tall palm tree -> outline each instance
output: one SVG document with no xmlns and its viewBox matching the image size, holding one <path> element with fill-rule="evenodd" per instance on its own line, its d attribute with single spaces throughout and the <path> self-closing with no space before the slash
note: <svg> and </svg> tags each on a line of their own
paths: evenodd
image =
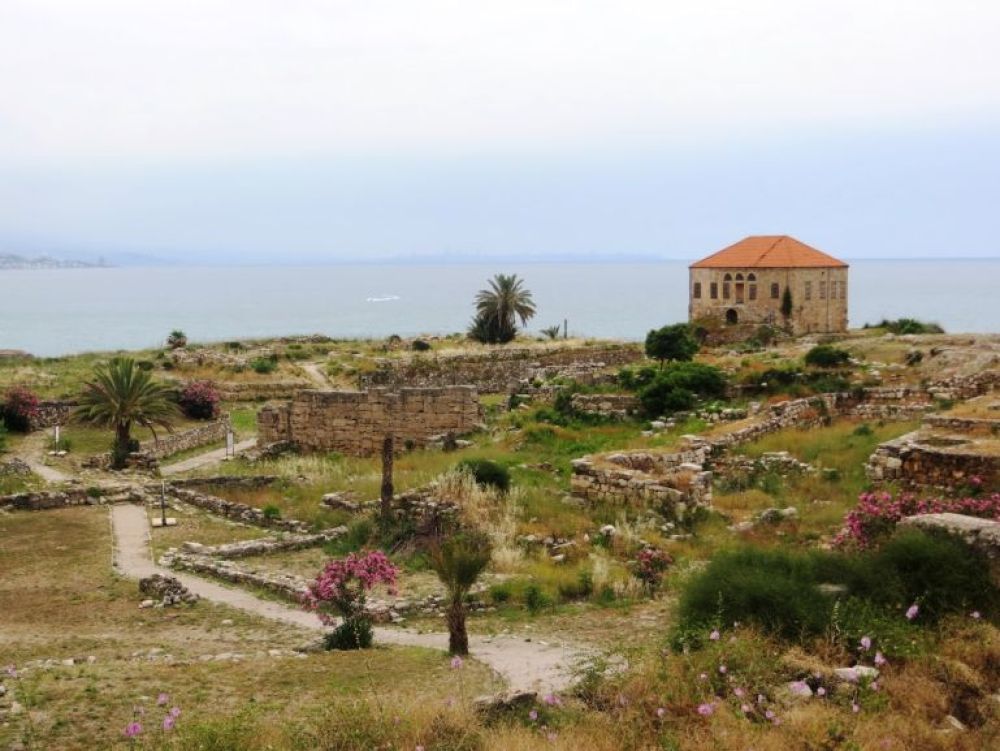
<svg viewBox="0 0 1000 751">
<path fill-rule="evenodd" d="M 472 587 L 485 569 L 491 559 L 492 547 L 488 536 L 480 531 L 458 533 L 433 547 L 430 552 L 431 565 L 448 592 L 449 604 L 446 613 L 446 620 L 449 631 L 449 653 L 457 655 L 468 655 L 468 636 L 466 626 L 467 609 L 466 599 Z"/>
<path fill-rule="evenodd" d="M 475 338 L 493 343 L 510 341 L 516 332 L 518 319 L 524 326 L 535 314 L 536 310 L 531 292 L 523 287 L 523 281 L 515 275 L 498 274 L 489 281 L 489 288 L 478 291 L 475 301 L 477 315 L 470 333 Z"/>
<path fill-rule="evenodd" d="M 93 380 L 85 384 L 74 417 L 77 421 L 113 429 L 115 433 L 112 455 L 112 467 L 123 468 L 130 450 L 132 426 L 137 425 L 149 428 L 156 438 L 155 427 L 163 427 L 169 432 L 178 413 L 178 408 L 170 398 L 170 390 L 164 385 L 153 381 L 149 373 L 137 367 L 134 359 L 115 357 L 106 364 L 95 368 Z"/>
</svg>

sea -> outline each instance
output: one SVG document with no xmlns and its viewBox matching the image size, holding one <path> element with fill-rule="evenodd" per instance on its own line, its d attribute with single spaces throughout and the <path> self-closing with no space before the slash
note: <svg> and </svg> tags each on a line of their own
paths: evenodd
<svg viewBox="0 0 1000 751">
<path fill-rule="evenodd" d="M 538 313 L 528 326 L 528 333 L 567 322 L 570 335 L 640 341 L 651 328 L 687 319 L 687 262 L 665 261 L 640 263 L 509 263 L 437 265 L 338 265 L 315 267 L 248 266 L 244 267 L 136 267 L 0 271 L 0 349 L 17 349 L 47 357 L 90 351 L 112 351 L 160 346 L 173 328 L 183 330 L 191 341 L 205 342 L 297 334 L 323 334 L 336 338 L 431 335 L 464 331 L 473 315 L 473 297 L 496 272 L 519 274 L 533 294 Z M 849 317 L 852 328 L 886 318 L 913 317 L 941 324 L 948 332 L 1000 332 L 1000 260 L 936 260 L 852 261 L 849 280 Z"/>
</svg>

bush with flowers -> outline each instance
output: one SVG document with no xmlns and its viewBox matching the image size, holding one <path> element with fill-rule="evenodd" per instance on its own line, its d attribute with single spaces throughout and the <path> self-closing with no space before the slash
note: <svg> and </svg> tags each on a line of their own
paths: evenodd
<svg viewBox="0 0 1000 751">
<path fill-rule="evenodd" d="M 306 608 L 316 612 L 324 624 L 336 627 L 325 640 L 329 649 L 357 649 L 370 647 L 372 640 L 371 618 L 366 609 L 367 595 L 378 583 L 387 585 L 391 594 L 395 594 L 395 587 L 399 570 L 380 550 L 348 554 L 346 558 L 329 561 L 312 584 L 303 598 Z"/>
<path fill-rule="evenodd" d="M 887 538 L 903 518 L 913 515 L 950 512 L 1000 521 L 1000 492 L 981 497 L 941 498 L 919 498 L 911 494 L 903 494 L 895 497 L 889 493 L 866 492 L 860 495 L 857 506 L 845 515 L 843 531 L 834 539 L 837 546 L 856 546 L 860 548 L 867 548 Z M 978 478 L 971 478 L 970 484 L 975 485 Z"/>
<path fill-rule="evenodd" d="M 3 403 L 0 407 L 0 416 L 3 420 L 7 429 L 11 431 L 25 433 L 30 431 L 32 420 L 38 416 L 40 402 L 38 398 L 28 387 L 16 386 L 11 388 L 6 392 Z"/>
<path fill-rule="evenodd" d="M 186 386 L 181 393 L 179 400 L 179 404 L 185 415 L 192 419 L 209 420 L 218 417 L 220 396 L 213 382 L 209 381 L 193 381 Z"/>
<path fill-rule="evenodd" d="M 644 585 L 651 594 L 655 593 L 661 584 L 665 574 L 673 562 L 672 557 L 664 551 L 647 546 L 636 555 L 635 567 L 635 575 Z"/>
</svg>

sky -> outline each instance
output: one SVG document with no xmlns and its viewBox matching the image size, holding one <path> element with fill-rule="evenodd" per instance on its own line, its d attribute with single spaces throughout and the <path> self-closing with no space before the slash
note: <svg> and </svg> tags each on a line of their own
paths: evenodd
<svg viewBox="0 0 1000 751">
<path fill-rule="evenodd" d="M 700 258 L 748 234 L 790 234 L 842 258 L 1000 257 L 1000 4 L 992 0 L 753 0 L 529 0 L 353 0 L 0 0 L 0 252 L 122 259 L 134 255 L 176 263 L 317 263 L 400 260 Z"/>
</svg>

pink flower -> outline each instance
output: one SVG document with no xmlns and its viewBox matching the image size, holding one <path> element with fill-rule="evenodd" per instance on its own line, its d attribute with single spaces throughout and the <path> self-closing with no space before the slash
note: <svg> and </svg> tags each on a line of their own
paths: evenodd
<svg viewBox="0 0 1000 751">
<path fill-rule="evenodd" d="M 714 713 L 715 707 L 713 703 L 703 703 L 698 706 L 697 711 L 699 715 L 707 717 Z"/>
<path fill-rule="evenodd" d="M 168 714 L 163 720 L 162 726 L 164 731 L 169 731 L 173 729 L 177 720 L 173 716 Z"/>
<path fill-rule="evenodd" d="M 973 611 L 970 615 L 971 618 L 977 620 L 981 618 L 981 613 L 978 611 Z"/>
<path fill-rule="evenodd" d="M 171 709 L 169 714 L 175 719 L 179 717 L 181 713 L 181 712 L 180 708 L 175 706 Z"/>
<path fill-rule="evenodd" d="M 852 702 L 851 707 L 853 713 L 857 713 L 860 711 L 860 707 L 856 702 Z"/>
<path fill-rule="evenodd" d="M 159 693 L 157 700 L 157 705 L 162 706 L 169 702 L 169 696 L 165 693 Z"/>
<path fill-rule="evenodd" d="M 748 704 L 747 703 L 743 703 L 742 705 L 741 703 L 741 711 L 746 714 L 751 712 L 752 711 L 752 707 Z"/>
<path fill-rule="evenodd" d="M 876 651 L 874 658 L 874 664 L 879 667 L 883 666 L 888 663 L 884 655 L 880 651 Z"/>
<path fill-rule="evenodd" d="M 879 686 L 877 682 L 878 681 L 873 681 L 869 686 L 871 690 L 876 692 L 879 690 Z"/>
<path fill-rule="evenodd" d="M 720 632 L 717 630 L 713 630 L 710 634 L 709 638 L 713 641 L 718 641 L 720 638 Z"/>
<path fill-rule="evenodd" d="M 826 695 L 826 689 L 821 686 L 816 689 L 816 694 L 821 697 Z"/>
<path fill-rule="evenodd" d="M 774 711 L 769 709 L 765 711 L 765 717 L 769 720 L 770 720 L 774 719 L 775 715 Z"/>
<path fill-rule="evenodd" d="M 740 698 L 744 697 L 745 693 L 745 691 L 740 687 L 736 687 L 733 692 L 736 697 Z"/>
<path fill-rule="evenodd" d="M 537 721 L 538 717 L 538 713 L 537 710 L 533 709 L 529 712 L 529 719 L 533 722 Z"/>
<path fill-rule="evenodd" d="M 728 669 L 726 665 L 720 665 L 718 669 L 719 673 L 722 674 L 726 674 Z"/>
<path fill-rule="evenodd" d="M 125 737 L 129 738 L 133 738 L 139 736 L 142 732 L 142 725 L 138 722 L 130 722 L 126 727 L 124 731 Z"/>
<path fill-rule="evenodd" d="M 919 612 L 919 608 L 917 604 L 913 603 L 906 611 L 905 616 L 908 620 L 914 620 L 917 616 Z"/>
<path fill-rule="evenodd" d="M 861 649 L 866 651 L 870 649 L 872 644 L 870 637 L 865 636 L 860 639 L 860 645 Z"/>
<path fill-rule="evenodd" d="M 456 670 L 462 668 L 463 664 L 463 659 L 459 656 L 454 656 L 450 663 L 451 668 Z"/>
<path fill-rule="evenodd" d="M 708 679 L 708 674 L 703 672 L 699 674 L 699 680 L 700 680 L 704 681 Z"/>
<path fill-rule="evenodd" d="M 561 700 L 558 696 L 552 693 L 546 695 L 543 699 L 544 703 L 550 706 L 558 706 L 562 704 Z"/>
<path fill-rule="evenodd" d="M 662 718 L 664 717 L 666 713 L 666 709 L 664 707 L 660 707 L 658 708 L 657 708 L 655 713 L 658 718 Z"/>
</svg>

